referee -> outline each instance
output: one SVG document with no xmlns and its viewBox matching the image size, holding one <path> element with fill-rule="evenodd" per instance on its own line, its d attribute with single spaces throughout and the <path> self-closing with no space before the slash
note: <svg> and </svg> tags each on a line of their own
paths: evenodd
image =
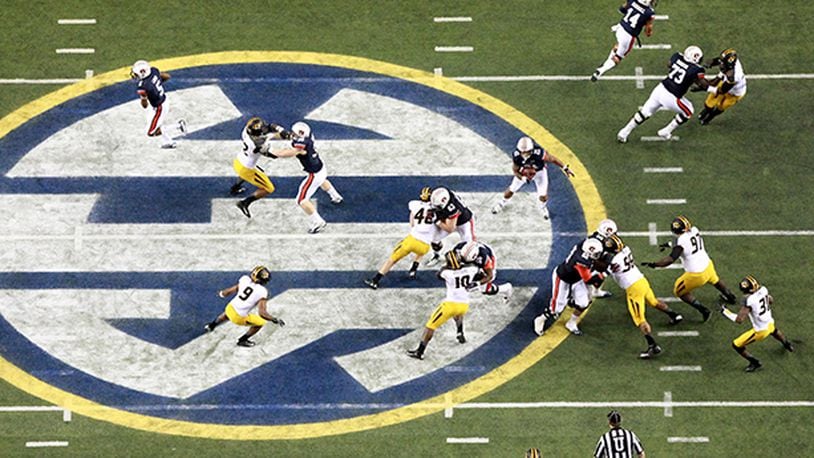
<svg viewBox="0 0 814 458">
<path fill-rule="evenodd" d="M 607 416 L 610 430 L 600 437 L 595 448 L 594 457 L 599 458 L 633 458 L 634 455 L 640 458 L 645 458 L 645 452 L 639 439 L 634 432 L 625 429 L 620 426 L 622 418 L 620 413 L 613 409 Z"/>
</svg>

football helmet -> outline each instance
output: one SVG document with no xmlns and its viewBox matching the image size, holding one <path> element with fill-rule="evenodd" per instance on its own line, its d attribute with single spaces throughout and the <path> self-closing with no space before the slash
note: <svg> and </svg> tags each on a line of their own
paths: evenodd
<svg viewBox="0 0 814 458">
<path fill-rule="evenodd" d="M 137 60 L 133 65 L 131 71 L 131 78 L 141 80 L 147 77 L 151 72 L 151 68 L 150 63 L 145 60 Z"/>
<path fill-rule="evenodd" d="M 479 251 L 479 247 L 477 242 L 471 241 L 465 244 L 460 250 L 460 257 L 462 261 L 466 263 L 470 263 L 474 262 L 478 255 Z"/>
<path fill-rule="evenodd" d="M 760 283 L 756 279 L 756 278 L 751 275 L 748 275 L 742 279 L 739 284 L 739 287 L 742 292 L 746 294 L 751 294 L 757 291 L 761 287 Z"/>
<path fill-rule="evenodd" d="M 679 235 L 683 233 L 688 231 L 692 226 L 688 218 L 682 215 L 679 215 L 672 221 L 671 226 L 671 230 L 674 234 Z"/>
<path fill-rule="evenodd" d="M 643 5 L 648 7 L 652 5 L 652 0 L 637 0 L 638 2 L 639 3 Z"/>
<path fill-rule="evenodd" d="M 264 285 L 268 283 L 271 275 L 269 270 L 267 267 L 260 265 L 253 269 L 250 275 L 250 279 L 255 283 L 259 284 Z"/>
<path fill-rule="evenodd" d="M 291 128 L 292 135 L 299 138 L 305 138 L 310 136 L 311 132 L 311 128 L 304 122 L 300 121 L 293 124 Z"/>
<path fill-rule="evenodd" d="M 522 153 L 525 152 L 529 152 L 533 150 L 534 144 L 531 138 L 526 136 L 522 136 L 517 142 L 516 149 Z"/>
<path fill-rule="evenodd" d="M 458 254 L 453 250 L 451 250 L 445 254 L 446 266 L 451 269 L 455 270 L 460 269 L 461 265 L 460 258 Z"/>
<path fill-rule="evenodd" d="M 733 48 L 728 48 L 721 52 L 720 59 L 721 64 L 725 69 L 729 69 L 733 68 L 738 58 L 736 50 Z"/>
<path fill-rule="evenodd" d="M 538 448 L 531 448 L 526 451 L 525 458 L 540 458 L 543 456 Z"/>
<path fill-rule="evenodd" d="M 246 126 L 247 132 L 252 136 L 256 137 L 265 134 L 269 132 L 269 128 L 267 123 L 263 119 L 259 117 L 253 117 L 248 120 Z"/>
<path fill-rule="evenodd" d="M 582 243 L 581 248 L 583 252 L 588 258 L 593 260 L 598 259 L 601 254 L 603 250 L 602 243 L 594 238 L 588 238 Z"/>
<path fill-rule="evenodd" d="M 624 243 L 618 235 L 614 234 L 606 238 L 603 243 L 605 249 L 609 252 L 614 253 L 618 253 L 625 247 Z"/>
<path fill-rule="evenodd" d="M 422 202 L 429 202 L 432 192 L 432 188 L 428 187 L 423 187 L 420 192 L 419 197 Z"/>
<path fill-rule="evenodd" d="M 696 64 L 700 63 L 703 57 L 703 52 L 698 46 L 692 45 L 686 48 L 683 53 L 684 58 L 689 62 Z"/>
<path fill-rule="evenodd" d="M 609 237 L 614 234 L 616 234 L 618 229 L 616 224 L 613 220 L 609 219 L 605 219 L 600 222 L 598 226 L 597 231 L 602 237 Z"/>
<path fill-rule="evenodd" d="M 450 199 L 450 194 L 448 190 L 442 187 L 433 190 L 431 194 L 430 200 L 433 207 L 439 208 L 443 208 L 449 203 Z"/>
</svg>

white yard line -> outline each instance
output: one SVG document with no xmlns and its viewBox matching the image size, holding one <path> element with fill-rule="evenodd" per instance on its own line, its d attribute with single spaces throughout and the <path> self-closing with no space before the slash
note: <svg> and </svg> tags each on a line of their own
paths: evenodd
<svg viewBox="0 0 814 458">
<path fill-rule="evenodd" d="M 523 402 L 467 403 L 456 405 L 456 409 L 515 409 L 568 408 L 576 409 L 587 408 L 657 408 L 662 409 L 669 404 L 661 401 L 630 401 L 608 402 L 577 402 L 554 401 L 550 402 Z M 673 407 L 692 408 L 737 408 L 796 407 L 814 407 L 814 401 L 699 401 L 691 402 L 672 401 L 669 405 Z"/>
<path fill-rule="evenodd" d="M 672 136 L 670 139 L 666 139 L 659 136 L 642 136 L 639 141 L 648 142 L 660 142 L 675 141 L 679 141 L 680 137 L 676 136 Z"/>
<path fill-rule="evenodd" d="M 672 396 L 672 392 L 666 391 L 664 394 L 663 400 L 665 405 L 664 410 L 664 417 L 673 417 Z"/>
<path fill-rule="evenodd" d="M 51 79 L 32 79 L 14 78 L 12 79 L 0 79 L 0 84 L 7 84 L 11 85 L 20 84 L 30 85 L 47 84 L 69 84 L 76 83 L 82 80 L 79 78 L 73 78 Z"/>
<path fill-rule="evenodd" d="M 698 372 L 702 371 L 702 366 L 687 366 L 677 365 L 675 366 L 662 366 L 658 369 L 662 372 Z"/>
<path fill-rule="evenodd" d="M 667 15 L 655 15 L 653 16 L 654 20 L 669 20 L 669 16 Z"/>
<path fill-rule="evenodd" d="M 473 52 L 475 47 L 469 46 L 435 46 L 435 52 Z"/>
<path fill-rule="evenodd" d="M 446 443 L 451 444 L 488 444 L 490 439 L 483 437 L 471 437 L 459 438 L 449 437 L 446 439 Z"/>
<path fill-rule="evenodd" d="M 699 331 L 659 331 L 656 336 L 663 337 L 695 337 L 699 336 Z"/>
<path fill-rule="evenodd" d="M 668 443 L 708 443 L 710 438 L 703 436 L 698 437 L 668 437 L 667 440 Z"/>
<path fill-rule="evenodd" d="M 437 67 L 435 68 L 434 69 L 434 75 L 437 76 L 443 76 L 443 68 L 441 67 Z"/>
<path fill-rule="evenodd" d="M 646 202 L 649 205 L 681 205 L 687 203 L 686 199 L 647 199 Z"/>
<path fill-rule="evenodd" d="M 650 235 L 649 235 L 648 239 L 650 246 L 654 246 L 658 245 L 657 232 L 657 225 L 655 222 L 652 222 L 648 223 L 648 231 Z"/>
<path fill-rule="evenodd" d="M 645 44 L 640 47 L 640 49 L 651 50 L 667 50 L 672 49 L 672 45 L 668 44 Z"/>
<path fill-rule="evenodd" d="M 658 297 L 657 299 L 667 303 L 682 302 L 681 299 L 674 297 Z"/>
<path fill-rule="evenodd" d="M 97 23 L 96 19 L 60 19 L 56 22 L 60 25 L 94 25 Z"/>
<path fill-rule="evenodd" d="M 96 49 L 92 48 L 59 48 L 55 50 L 56 54 L 94 54 Z"/>
<path fill-rule="evenodd" d="M 644 167 L 643 170 L 644 173 L 683 173 L 683 167 Z"/>
<path fill-rule="evenodd" d="M 472 22 L 472 17 L 466 17 L 460 16 L 462 17 L 434 17 L 433 21 L 436 23 L 451 23 Z"/>
<path fill-rule="evenodd" d="M 634 68 L 634 73 L 636 77 L 635 83 L 635 87 L 638 89 L 644 89 L 645 87 L 643 76 L 643 68 L 639 66 L 638 66 Z"/>
<path fill-rule="evenodd" d="M 26 442 L 25 446 L 29 448 L 55 447 L 67 447 L 70 443 L 67 441 L 30 441 Z"/>
<path fill-rule="evenodd" d="M 701 232 L 703 236 L 745 237 L 750 236 L 814 236 L 814 230 L 757 230 L 735 231 L 722 230 L 714 231 L 705 231 Z M 625 237 L 650 237 L 650 231 L 632 231 L 628 232 L 619 232 L 619 235 Z M 672 233 L 667 231 L 657 232 L 657 236 L 672 236 Z"/>
</svg>

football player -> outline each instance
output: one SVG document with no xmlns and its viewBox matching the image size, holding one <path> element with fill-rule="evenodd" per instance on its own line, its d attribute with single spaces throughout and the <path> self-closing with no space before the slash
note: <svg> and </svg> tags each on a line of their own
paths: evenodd
<svg viewBox="0 0 814 458">
<path fill-rule="evenodd" d="M 604 278 L 604 274 L 596 274 L 592 273 L 593 262 L 599 258 L 603 251 L 602 243 L 593 238 L 587 238 L 574 246 L 565 261 L 559 264 L 552 272 L 552 292 L 550 302 L 540 315 L 534 319 L 534 331 L 540 337 L 556 322 L 566 305 L 572 305 L 575 309 L 574 313 L 565 326 L 573 334 L 582 336 L 582 332 L 577 325 L 580 315 L 590 306 L 590 299 L 587 284 L 601 282 Z"/>
<path fill-rule="evenodd" d="M 732 342 L 733 349 L 744 358 L 749 361 L 749 365 L 745 368 L 745 372 L 753 372 L 762 367 L 761 362 L 746 350 L 746 346 L 754 342 L 763 340 L 770 335 L 782 343 L 785 349 L 790 352 L 794 351 L 793 345 L 775 325 L 772 313 L 773 299 L 766 287 L 761 285 L 753 276 L 749 275 L 742 279 L 739 286 L 744 295 L 741 301 L 741 307 L 737 315 L 729 310 L 725 305 L 721 303 L 721 313 L 730 320 L 740 325 L 748 316 L 752 324 L 752 329 L 743 333 Z"/>
<path fill-rule="evenodd" d="M 130 74 L 131 78 L 137 82 L 137 92 L 141 105 L 145 109 L 152 107 L 152 114 L 149 118 L 147 133 L 149 137 L 161 136 L 163 142 L 161 147 L 167 149 L 177 148 L 177 144 L 169 134 L 163 129 L 165 121 L 169 118 L 170 108 L 163 84 L 171 78 L 169 73 L 160 71 L 144 60 L 138 60 L 133 64 Z M 187 133 L 187 122 L 183 119 L 178 119 L 177 124 L 178 131 L 182 134 Z"/>
<path fill-rule="evenodd" d="M 436 329 L 451 318 L 455 321 L 457 328 L 457 341 L 462 344 L 466 342 L 464 331 L 464 314 L 468 311 L 470 298 L 468 288 L 479 271 L 478 267 L 472 264 L 463 264 L 455 251 L 450 250 L 445 255 L 446 264 L 438 273 L 438 278 L 446 282 L 446 298 L 434 311 L 426 323 L 421 342 L 415 350 L 408 350 L 407 354 L 411 357 L 418 359 L 423 359 L 426 348 Z"/>
<path fill-rule="evenodd" d="M 590 238 L 594 238 L 602 242 L 607 238 L 617 233 L 617 225 L 612 219 L 603 219 L 599 224 L 596 231 L 588 236 Z M 601 285 L 596 285 L 589 284 L 589 289 L 592 298 L 604 298 L 611 297 L 612 293 L 609 291 L 601 289 Z M 602 265 L 604 260 L 601 258 L 594 263 L 595 271 L 596 274 L 605 270 Z"/>
<path fill-rule="evenodd" d="M 418 200 L 413 200 L 408 203 L 410 214 L 409 219 L 411 230 L 409 234 L 397 244 L 389 258 L 384 262 L 374 277 L 364 280 L 365 285 L 373 289 L 378 289 L 380 280 L 388 273 L 397 262 L 412 252 L 414 256 L 412 265 L 408 273 L 408 278 L 415 279 L 421 258 L 430 250 L 431 243 L 440 238 L 442 231 L 435 223 L 436 219 L 434 210 L 430 202 L 431 188 L 426 187 L 421 190 Z"/>
<path fill-rule="evenodd" d="M 249 338 L 254 335 L 269 321 L 281 327 L 285 326 L 284 319 L 272 316 L 266 309 L 268 293 L 266 286 L 270 280 L 270 270 L 264 266 L 256 266 L 250 274 L 241 276 L 237 284 L 217 292 L 219 298 L 225 298 L 230 295 L 234 295 L 225 308 L 225 311 L 204 327 L 206 332 L 212 332 L 220 324 L 228 320 L 239 326 L 250 326 L 246 333 L 238 339 L 237 346 L 252 347 L 256 343 Z M 250 311 L 257 306 L 257 314 Z"/>
<path fill-rule="evenodd" d="M 647 342 L 648 348 L 638 356 L 643 359 L 650 359 L 662 351 L 661 347 L 656 343 L 651 333 L 652 329 L 645 317 L 645 304 L 664 312 L 670 317 L 670 324 L 676 324 L 682 321 L 683 317 L 669 308 L 666 303 L 657 299 L 648 281 L 641 272 L 636 265 L 630 248 L 626 246 L 618 235 L 614 234 L 604 239 L 603 245 L 608 257 L 608 271 L 620 288 L 625 290 L 628 309 L 630 315 L 635 325 L 639 328 Z"/>
<path fill-rule="evenodd" d="M 468 242 L 459 242 L 451 251 L 456 252 L 459 258 L 463 263 L 475 265 L 480 269 L 473 282 L 471 282 L 468 289 L 470 292 L 479 291 L 485 295 L 493 295 L 502 294 L 504 302 L 508 302 L 512 296 L 513 288 L 512 284 L 508 282 L 497 285 L 494 284 L 497 272 L 497 259 L 491 247 L 482 241 L 472 241 Z"/>
<path fill-rule="evenodd" d="M 549 213 L 547 207 L 548 178 L 547 174 L 546 163 L 554 163 L 569 177 L 574 177 L 573 173 L 567 165 L 537 144 L 530 137 L 524 136 L 519 139 L 512 155 L 512 165 L 513 177 L 511 183 L 504 193 L 502 199 L 492 207 L 491 212 L 495 214 L 502 211 L 514 194 L 525 184 L 531 182 L 535 184 L 539 202 L 538 205 L 545 220 L 549 220 Z"/>
<path fill-rule="evenodd" d="M 605 62 L 595 70 L 591 77 L 591 81 L 595 82 L 605 73 L 620 63 L 623 58 L 632 50 L 634 41 L 639 41 L 639 36 L 643 29 L 646 36 L 650 37 L 653 33 L 654 10 L 655 0 L 627 0 L 619 9 L 623 16 L 619 23 L 611 28 L 615 35 L 617 41 Z"/>
<path fill-rule="evenodd" d="M 680 258 L 685 271 L 674 283 L 673 294 L 700 312 L 705 323 L 711 315 L 710 310 L 706 307 L 693 295 L 692 291 L 699 287 L 708 283 L 713 285 L 720 291 L 722 300 L 730 304 L 734 304 L 736 300 L 735 296 L 718 276 L 713 263 L 706 250 L 704 241 L 697 227 L 694 227 L 686 217 L 679 215 L 671 222 L 671 232 L 675 235 L 672 244 L 661 244 L 662 249 L 673 247 L 670 254 L 654 262 L 642 262 L 643 266 L 654 268 L 666 267 Z"/>
<path fill-rule="evenodd" d="M 476 240 L 474 224 L 474 216 L 472 212 L 463 202 L 457 194 L 443 186 L 433 189 L 430 200 L 436 215 L 436 224 L 448 235 L 453 232 L 457 232 L 461 240 L 466 242 Z M 440 252 L 443 248 L 443 243 L 437 242 L 432 245 L 434 253 L 432 257 L 427 261 L 426 265 L 431 266 L 437 263 L 441 260 L 441 256 Z"/>
<path fill-rule="evenodd" d="M 692 103 L 685 96 L 687 92 L 694 83 L 704 91 L 709 87 L 709 83 L 704 77 L 704 69 L 700 64 L 703 57 L 702 50 L 696 46 L 689 46 L 681 53 L 676 53 L 671 56 L 669 63 L 670 70 L 666 78 L 661 81 L 652 91 L 646 102 L 617 134 L 617 140 L 621 143 L 626 143 L 630 134 L 634 128 L 643 123 L 660 109 L 667 109 L 676 113 L 674 119 L 666 126 L 658 131 L 658 135 L 665 140 L 672 138 L 673 131 L 680 125 L 685 123 L 692 117 L 694 110 Z"/>
<path fill-rule="evenodd" d="M 259 117 L 252 117 L 248 121 L 241 134 L 243 147 L 233 161 L 233 168 L 238 176 L 238 181 L 231 187 L 230 194 L 235 195 L 243 192 L 243 182 L 249 182 L 258 188 L 253 194 L 243 199 L 236 204 L 246 217 L 252 218 L 249 208 L 251 203 L 264 197 L 274 192 L 275 188 L 263 169 L 256 164 L 260 156 L 275 158 L 274 154 L 269 151 L 269 141 L 276 138 L 289 138 L 290 134 L 281 127 L 275 124 L 269 124 Z"/>
<path fill-rule="evenodd" d="M 712 60 L 710 66 L 718 65 L 720 71 L 715 78 L 711 80 L 707 89 L 708 95 L 704 103 L 704 108 L 698 116 L 701 125 L 708 125 L 712 119 L 719 115 L 737 103 L 745 96 L 747 87 L 746 79 L 742 65 L 735 49 L 729 48 L 721 52 L 720 56 Z"/>
<path fill-rule="evenodd" d="M 328 193 L 333 204 L 339 204 L 343 202 L 343 198 L 327 178 L 327 171 L 314 146 L 314 137 L 309 126 L 304 122 L 295 122 L 291 129 L 291 148 L 273 152 L 278 157 L 297 157 L 307 175 L 300 185 L 297 196 L 297 203 L 309 217 L 310 221 L 309 233 L 314 234 L 321 232 L 327 225 L 326 221 L 321 217 L 310 199 L 315 192 L 319 188 Z"/>
</svg>

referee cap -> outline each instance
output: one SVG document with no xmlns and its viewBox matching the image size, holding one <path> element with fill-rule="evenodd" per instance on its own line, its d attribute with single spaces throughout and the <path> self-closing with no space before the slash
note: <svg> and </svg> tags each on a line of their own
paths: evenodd
<svg viewBox="0 0 814 458">
<path fill-rule="evenodd" d="M 615 424 L 617 425 L 621 423 L 622 419 L 621 415 L 618 411 L 614 410 L 613 410 L 609 412 L 607 416 L 609 423 Z"/>
</svg>

